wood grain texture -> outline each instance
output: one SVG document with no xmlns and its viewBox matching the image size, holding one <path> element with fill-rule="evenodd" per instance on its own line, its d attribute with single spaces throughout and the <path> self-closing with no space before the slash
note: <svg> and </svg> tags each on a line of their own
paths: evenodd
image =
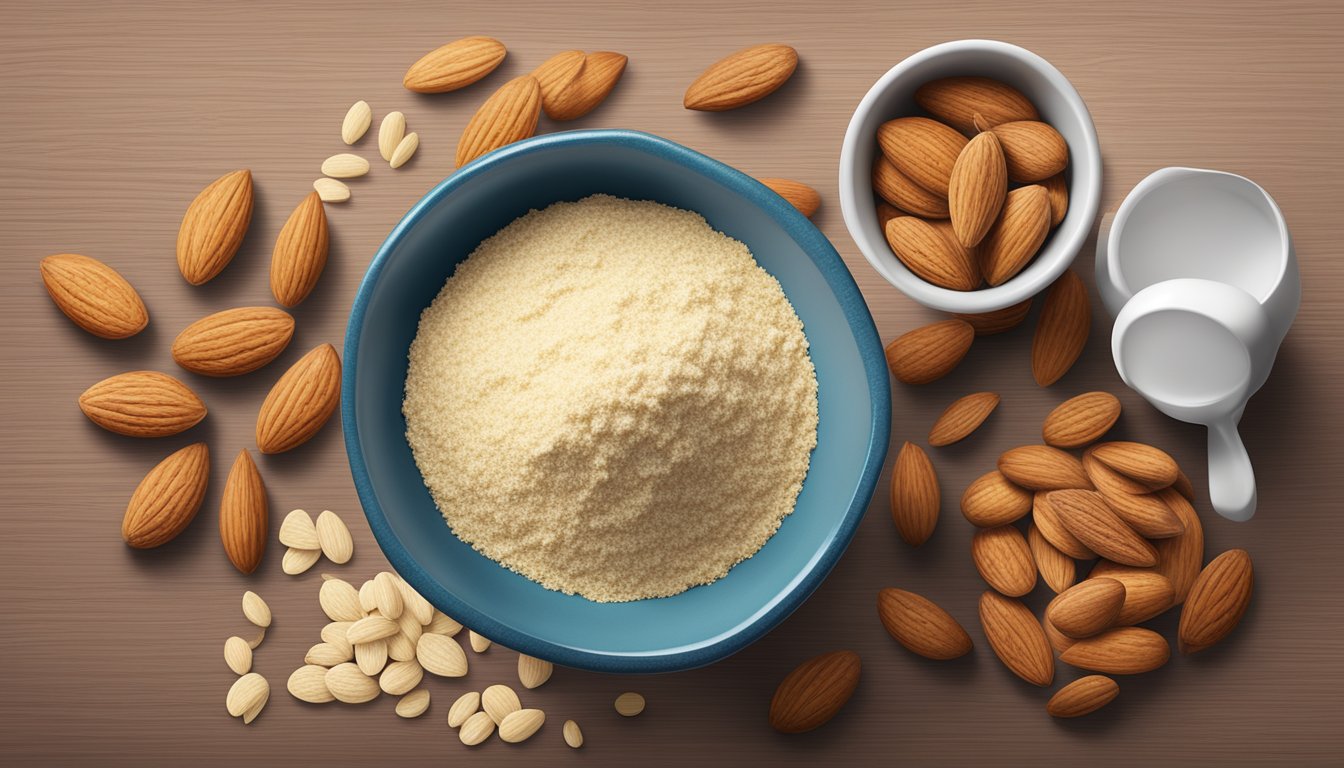
<svg viewBox="0 0 1344 768">
<path fill-rule="evenodd" d="M 965 36 L 1006 39 L 1041 53 L 1071 78 L 1094 114 L 1103 147 L 1106 209 L 1152 169 L 1177 164 L 1233 170 L 1263 183 L 1286 213 L 1303 271 L 1303 311 L 1241 426 L 1260 480 L 1260 514 L 1244 525 L 1214 518 L 1201 491 L 1209 554 L 1244 546 L 1256 560 L 1256 598 L 1241 626 L 1223 645 L 1123 683 L 1119 699 L 1099 715 L 1056 723 L 1043 710 L 1049 694 L 1021 683 L 997 663 L 974 622 L 981 585 L 967 553 L 973 529 L 954 512 L 961 490 L 1010 445 L 1038 440 L 1042 418 L 1067 397 L 1098 388 L 1121 396 L 1125 411 L 1112 436 L 1149 440 L 1175 455 L 1201 490 L 1206 479 L 1202 430 L 1165 419 L 1122 386 L 1110 361 L 1106 318 L 1093 291 L 1094 333 L 1078 366 L 1049 390 L 1031 382 L 1030 326 L 977 341 L 964 364 L 935 386 L 895 386 L 893 444 L 921 439 L 949 401 L 990 385 L 1004 396 L 998 414 L 968 441 L 929 452 L 941 478 L 946 522 L 918 551 L 902 545 L 890 520 L 886 472 L 851 550 L 812 600 L 763 641 L 711 669 L 632 680 L 562 669 L 523 701 L 548 712 L 547 725 L 523 746 L 492 742 L 475 750 L 472 763 L 703 764 L 1034 764 L 1047 753 L 1061 764 L 1327 764 L 1344 754 L 1338 691 L 1344 687 L 1344 603 L 1334 562 L 1344 529 L 1339 507 L 1344 445 L 1338 383 L 1344 370 L 1340 204 L 1344 166 L 1336 129 L 1344 118 L 1344 8 L 1335 2 L 939 2 L 629 2 L 403 3 L 5 3 L 0 16 L 0 87 L 6 123 L 0 134 L 0 318 L 2 325 L 0 582 L 9 588 L 8 620 L 0 623 L 0 761 L 14 765 L 344 765 L 453 762 L 467 757 L 443 719 L 457 692 L 515 678 L 516 656 L 500 646 L 477 658 L 466 681 L 430 681 L 434 701 L 426 717 L 403 722 L 387 696 L 368 706 L 301 705 L 282 689 L 324 621 L 315 599 L 322 570 L 362 580 L 385 566 L 358 508 L 337 423 L 296 452 L 258 458 L 278 518 L 294 507 L 338 510 L 357 539 L 354 561 L 286 578 L 274 542 L 256 576 L 245 579 L 229 566 L 215 534 L 222 478 L 238 449 L 252 446 L 253 419 L 268 387 L 307 348 L 342 341 L 346 313 L 366 264 L 388 230 L 421 194 L 450 172 L 460 129 L 490 90 L 567 48 L 628 53 L 631 64 L 606 105 L 564 126 L 647 129 L 712 154 L 752 175 L 791 177 L 819 189 L 824 200 L 815 220 L 847 260 L 887 341 L 935 316 L 895 292 L 863 260 L 843 227 L 836 195 L 836 159 L 851 110 L 879 74 L 920 47 Z M 352 180 L 353 201 L 331 208 L 331 261 L 314 295 L 296 310 L 296 340 L 272 366 L 236 380 L 211 380 L 178 372 L 168 353 L 172 338 L 191 321 L 227 307 L 269 303 L 267 257 L 287 213 L 340 143 L 341 117 L 360 98 L 381 115 L 401 109 L 423 144 L 408 166 Z M 132 441 L 91 426 L 74 405 L 78 392 L 104 376 L 144 367 L 182 374 L 210 405 L 210 417 L 191 431 L 161 441 Z M 140 290 L 152 315 L 148 330 L 124 342 L 99 341 L 75 327 L 52 306 L 38 279 L 37 260 L 57 252 L 85 253 L 111 263 Z M 137 479 L 172 449 L 209 440 L 214 479 L 198 521 L 168 548 L 138 553 L 121 544 L 117 526 Z M 254 171 L 257 200 L 251 229 L 232 265 L 207 286 L 186 286 L 173 263 L 176 230 L 188 201 L 211 179 L 242 166 Z M 845 646 L 863 655 L 863 679 L 843 714 L 816 732 L 789 738 L 768 729 L 765 712 L 775 685 L 800 660 Z M 794 80 L 768 99 L 735 113 L 699 114 L 681 109 L 682 90 L 709 63 L 749 43 L 789 42 L 802 56 Z M 903 651 L 885 634 L 872 606 L 885 585 L 927 594 L 973 630 L 975 653 L 938 665 Z M 251 727 L 227 717 L 223 702 L 233 676 L 219 658 L 224 638 L 248 630 L 238 599 L 250 587 L 267 599 L 277 616 L 254 664 L 272 683 L 271 703 Z M 401 88 L 405 67 L 434 46 L 469 33 L 497 36 L 511 48 L 507 61 L 481 83 L 456 93 L 424 97 Z M 643 692 L 649 707 L 638 719 L 617 717 L 610 702 L 624 689 Z M 572 718 L 584 728 L 583 754 L 568 755 L 559 726 Z M 1091 291 L 1091 242 L 1077 265 Z M 376 158 L 375 138 L 367 135 L 352 151 Z M 1040 586 L 1028 601 L 1039 612 L 1048 596 Z M 1174 613 L 1155 625 L 1174 638 Z"/>
</svg>

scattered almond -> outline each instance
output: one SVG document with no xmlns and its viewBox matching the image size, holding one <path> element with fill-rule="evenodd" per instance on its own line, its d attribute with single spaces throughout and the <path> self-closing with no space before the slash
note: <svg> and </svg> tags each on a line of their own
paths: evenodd
<svg viewBox="0 0 1344 768">
<path fill-rule="evenodd" d="M 483 103 L 467 124 L 457 146 L 456 166 L 460 167 L 489 152 L 509 144 L 532 136 L 536 129 L 541 107 L 540 87 L 536 79 L 529 75 L 523 75 L 504 84 Z"/>
<path fill-rule="evenodd" d="M 789 179 L 779 178 L 759 178 L 760 182 L 782 197 L 805 216 L 811 218 L 821 205 L 821 197 L 815 189 L 803 183 Z"/>
<path fill-rule="evenodd" d="M 1114 626 L 1129 626 L 1146 621 L 1163 613 L 1175 604 L 1175 593 L 1171 582 L 1163 575 L 1155 570 L 1122 565 L 1106 560 L 1100 560 L 1088 579 L 1105 578 L 1117 581 L 1125 586 L 1125 600 L 1114 622 Z"/>
<path fill-rule="evenodd" d="M 424 714 L 430 705 L 431 695 L 428 689 L 418 689 L 407 694 L 400 699 L 395 707 L 395 711 L 398 716 L 409 719 L 416 718 Z"/>
<path fill-rule="evenodd" d="M 78 254 L 59 254 L 45 257 L 39 265 L 44 286 L 58 308 L 79 327 L 96 336 L 108 339 L 120 339 L 134 336 L 148 325 L 149 315 L 143 301 L 132 285 L 118 272 L 101 261 Z"/>
<path fill-rule="evenodd" d="M 253 207 L 253 190 L 250 170 L 239 170 L 221 177 L 202 190 L 189 206 L 180 225 L 176 247 L 177 261 L 181 274 L 191 285 L 200 285 L 214 278 L 230 263 L 241 244 L 249 225 Z"/>
<path fill-rule="evenodd" d="M 978 478 L 968 486 L 961 499 L 961 509 L 964 516 L 975 526 L 985 528 L 1007 525 L 1025 516 L 1032 508 L 1033 494 L 1010 482 L 1000 471 L 994 470 Z"/>
<path fill-rule="evenodd" d="M 1177 536 L 1157 541 L 1155 545 L 1159 560 L 1156 570 L 1166 576 L 1172 584 L 1177 605 L 1184 603 L 1201 571 L 1204 549 L 1204 539 L 1202 525 L 1194 508 L 1189 500 L 1173 489 L 1165 489 L 1156 493 L 1159 497 L 1173 512 L 1182 523 L 1183 532 Z"/>
<path fill-rule="evenodd" d="M 391 161 L 397 147 L 402 141 L 406 133 L 406 121 L 404 113 L 397 111 L 392 111 L 385 116 L 380 124 L 378 136 L 378 143 L 380 155 L 385 161 Z"/>
<path fill-rule="evenodd" d="M 916 90 L 915 101 L 925 110 L 964 133 L 971 134 L 977 133 L 974 118 L 977 112 L 987 127 L 1013 121 L 1039 119 L 1039 114 L 1029 100 L 1018 90 L 1002 82 L 984 77 L 946 77 L 926 83 Z"/>
<path fill-rule="evenodd" d="M 1121 413 L 1121 404 L 1113 394 L 1096 391 L 1082 394 L 1068 400 L 1055 408 L 1047 417 L 1043 426 L 1043 438 L 1046 444 L 1061 448 L 1078 448 L 1096 441 L 1114 426 Z"/>
<path fill-rule="evenodd" d="M 521 709 L 521 703 L 516 693 L 508 685 L 496 684 L 488 687 L 482 692 L 481 701 L 482 708 L 493 721 L 497 724 L 502 722 L 506 716 Z"/>
<path fill-rule="evenodd" d="M 354 645 L 354 654 L 355 662 L 362 673 L 372 678 L 378 675 L 385 667 L 389 661 L 388 644 L 386 639 L 380 639 Z"/>
<path fill-rule="evenodd" d="M 477 653 L 484 653 L 491 647 L 492 641 L 488 638 L 474 631 L 469 631 L 469 640 L 472 650 Z"/>
<path fill-rule="evenodd" d="M 220 535 L 226 554 L 233 565 L 242 573 L 249 574 L 256 570 L 264 554 L 268 532 L 268 505 L 266 491 L 261 477 L 248 451 L 244 449 L 238 455 L 227 478 L 220 506 Z"/>
<path fill-rule="evenodd" d="M 554 55 L 537 67 L 531 74 L 538 82 L 541 89 L 542 109 L 552 119 L 557 119 L 553 113 L 561 104 L 561 95 L 577 79 L 585 64 L 585 52 L 578 50 L 567 50 Z"/>
<path fill-rule="evenodd" d="M 899 171 L 894 164 L 884 156 L 879 156 L 874 165 L 872 176 L 872 184 L 875 192 L 884 200 L 901 211 L 927 219 L 937 219 L 948 218 L 950 214 L 947 197 L 930 192 Z M 881 223 L 885 231 L 886 221 Z"/>
<path fill-rule="evenodd" d="M 215 377 L 226 377 L 246 374 L 264 367 L 282 353 L 293 337 L 295 319 L 285 311 L 271 307 L 241 307 L 211 314 L 187 326 L 176 338 L 171 349 L 174 360 L 183 368 L 197 374 Z"/>
<path fill-rule="evenodd" d="M 1038 184 L 1015 189 L 1007 193 L 1000 213 L 985 236 L 981 247 L 982 261 L 986 281 L 992 286 L 1001 285 L 1019 273 L 1037 252 L 1049 233 L 1050 210 L 1048 192 Z"/>
<path fill-rule="evenodd" d="M 444 677 L 462 677 L 468 672 L 467 658 L 461 647 L 454 638 L 432 633 L 423 633 L 416 643 L 417 659 L 423 668 L 430 673 Z"/>
<path fill-rule="evenodd" d="M 366 159 L 358 155 L 347 153 L 342 153 L 331 156 L 322 162 L 321 169 L 322 173 L 328 177 L 340 179 L 356 178 L 367 174 L 370 169 L 370 164 Z"/>
<path fill-rule="evenodd" d="M 1113 679 L 1100 675 L 1090 675 L 1074 681 L 1063 687 L 1053 695 L 1047 704 L 1046 709 L 1051 716 L 1059 718 L 1072 718 L 1087 715 L 1103 707 L 1116 698 L 1119 692 L 1118 685 Z"/>
<path fill-rule="evenodd" d="M 998 470 L 1010 481 L 1023 488 L 1030 490 L 1043 490 L 1091 488 L 1091 484 L 1079 459 L 1059 449 L 1044 445 L 1026 445 L 1010 449 L 1002 454 L 998 461 Z"/>
<path fill-rule="evenodd" d="M 381 691 L 376 680 L 366 674 L 354 663 L 346 662 L 337 665 L 328 670 L 324 677 L 324 683 L 335 699 L 344 703 L 354 704 L 365 703 L 378 697 Z"/>
<path fill-rule="evenodd" d="M 1039 530 L 1042 536 L 1057 549 L 1074 559 L 1091 559 L 1097 556 L 1067 529 L 1058 513 L 1050 503 L 1048 491 L 1039 491 L 1034 494 L 1032 503 L 1033 523 Z"/>
<path fill-rule="evenodd" d="M 238 678 L 231 687 L 227 695 L 226 704 L 227 710 L 231 716 L 244 718 L 246 723 L 250 723 L 263 708 L 269 696 L 269 685 L 265 678 L 256 672 L 250 672 Z"/>
<path fill-rule="evenodd" d="M 256 626 L 263 628 L 269 627 L 272 621 L 272 613 L 267 603 L 256 593 L 250 590 L 245 592 L 242 601 L 242 611 L 246 619 Z"/>
<path fill-rule="evenodd" d="M 469 746 L 477 745 L 485 741 L 495 731 L 496 723 L 486 712 L 476 712 L 468 717 L 459 729 L 459 738 L 462 743 Z"/>
<path fill-rule="evenodd" d="M 341 362 L 335 350 L 330 344 L 322 344 L 310 351 L 283 374 L 268 394 L 259 411 L 256 427 L 256 439 L 259 449 L 264 453 L 270 454 L 288 451 L 308 441 L 321 429 L 339 404 L 341 383 Z"/>
<path fill-rule="evenodd" d="M 878 616 L 889 634 L 908 650 L 929 659 L 946 660 L 960 657 L 970 652 L 973 646 L 971 639 L 964 629 L 951 615 L 931 601 L 917 594 L 894 588 L 883 588 L 878 595 Z"/>
<path fill-rule="evenodd" d="M 940 447 L 955 443 L 965 438 L 975 431 L 993 411 L 1001 401 L 999 395 L 991 392 L 981 392 L 967 395 L 955 401 L 946 408 L 932 427 L 929 434 L 929 445 Z"/>
<path fill-rule="evenodd" d="M 582 67 L 568 85 L 558 89 L 549 99 L 544 89 L 542 93 L 543 106 L 551 120 L 562 121 L 577 119 L 590 112 L 605 100 L 620 79 L 628 62 L 628 57 L 617 52 L 600 51 L 584 55 Z"/>
<path fill-rule="evenodd" d="M 325 614 L 335 622 L 353 622 L 364 618 L 364 612 L 359 603 L 358 593 L 352 585 L 339 578 L 324 579 L 320 588 L 319 597 L 319 602 Z"/>
<path fill-rule="evenodd" d="M 404 87 L 415 92 L 426 93 L 441 93 L 460 89 L 483 78 L 499 66 L 507 55 L 506 47 L 496 39 L 482 36 L 474 36 L 460 39 L 440 47 L 424 55 L 407 70 L 403 80 Z"/>
<path fill-rule="evenodd" d="M 347 112 L 344 118 L 341 131 L 342 141 L 348 145 L 352 145 L 362 138 L 369 128 L 372 122 L 372 111 L 370 105 L 365 101 L 361 100 L 354 103 Z"/>
<path fill-rule="evenodd" d="M 232 636 L 226 640 L 224 647 L 224 658 L 227 666 L 237 675 L 245 675 L 251 670 L 252 662 L 252 650 L 247 641 L 240 637 Z"/>
<path fill-rule="evenodd" d="M 1102 557 L 1119 563 L 1140 567 L 1154 566 L 1157 562 L 1156 549 L 1132 529 L 1107 505 L 1101 495 L 1093 491 L 1071 489 L 1052 491 L 1048 496 L 1049 503 L 1063 524 L 1082 544 Z"/>
<path fill-rule="evenodd" d="M 1051 226 L 1056 227 L 1060 225 L 1067 214 L 1069 197 L 1068 185 L 1062 172 L 1043 180 L 1038 183 L 1045 187 L 1049 196 L 1051 211 Z"/>
<path fill-rule="evenodd" d="M 1099 491 L 1111 509 L 1137 532 L 1146 538 L 1157 539 L 1167 538 L 1178 535 L 1184 530 L 1183 524 L 1169 506 L 1154 493 L 1132 494 L 1114 491 L 1098 483 Z M 1095 473 L 1089 472 L 1091 478 Z"/>
<path fill-rule="evenodd" d="M 1041 386 L 1048 386 L 1061 378 L 1072 366 L 1081 354 L 1089 335 L 1091 322 L 1090 306 L 1086 288 L 1075 272 L 1069 268 L 1048 289 L 1042 310 L 1038 319 L 1032 345 L 1032 370 L 1035 381 Z"/>
<path fill-rule="evenodd" d="M 1170 657 L 1170 648 L 1166 638 L 1152 630 L 1136 627 L 1121 627 L 1078 641 L 1062 652 L 1060 657 L 1063 662 L 1082 669 L 1109 674 L 1140 674 L 1163 666 Z"/>
<path fill-rule="evenodd" d="M 981 577 L 995 590 L 1010 597 L 1020 597 L 1034 590 L 1037 577 L 1037 571 L 1029 546 L 1020 531 L 1010 524 L 998 527 L 978 529 L 972 539 L 972 558 Z"/>
<path fill-rule="evenodd" d="M 1050 685 L 1054 676 L 1054 659 L 1043 629 L 1026 605 L 1016 598 L 1006 597 L 991 590 L 982 593 L 979 604 L 979 614 L 985 635 L 996 655 L 1014 674 L 1034 685 L 1044 687 Z"/>
<path fill-rule="evenodd" d="M 395 621 L 375 613 L 355 621 L 347 631 L 347 640 L 353 645 L 360 645 L 389 637 L 397 633 L 399 629 Z"/>
<path fill-rule="evenodd" d="M 287 688 L 291 695 L 302 701 L 317 704 L 334 701 L 335 697 L 327 687 L 326 678 L 328 670 L 324 667 L 311 664 L 307 664 L 293 671 L 287 682 Z"/>
<path fill-rule="evenodd" d="M 583 734 L 578 724 L 573 720 L 568 720 L 564 723 L 563 730 L 563 737 L 566 744 L 573 749 L 577 749 L 583 746 Z"/>
<path fill-rule="evenodd" d="M 293 548 L 307 550 L 315 550 L 320 549 L 320 545 L 317 531 L 312 519 L 307 512 L 301 509 L 294 509 L 283 520 L 279 530 L 278 539 L 281 544 Z"/>
<path fill-rule="evenodd" d="M 400 168 L 408 162 L 418 149 L 419 139 L 417 132 L 411 132 L 403 137 L 396 146 L 390 158 L 390 167 L 394 169 Z"/>
<path fill-rule="evenodd" d="M 470 691 L 459 696 L 450 707 L 447 718 L 448 725 L 455 728 L 461 726 L 470 717 L 479 711 L 481 698 L 480 692 Z"/>
<path fill-rule="evenodd" d="M 399 618 L 403 614 L 404 606 L 399 580 L 396 576 L 389 572 L 384 571 L 376 575 L 373 582 L 376 609 L 381 615 L 394 620 Z M 345 527 L 342 522 L 341 527 Z"/>
<path fill-rule="evenodd" d="M 328 226 L 320 193 L 315 191 L 308 194 L 290 216 L 281 230 L 273 250 L 270 268 L 270 288 L 277 301 L 284 306 L 293 307 L 302 302 L 315 287 L 327 263 L 329 242 Z M 338 155 L 324 163 L 324 172 L 334 176 L 341 176 L 326 167 L 338 157 L 355 157 Z M 368 162 L 358 158 L 367 173 Z"/>
<path fill-rule="evenodd" d="M 353 539 L 346 525 L 339 516 L 329 510 L 324 510 L 318 517 L 315 526 L 320 548 L 325 556 L 335 564 L 345 564 L 350 560 L 353 554 Z"/>
<path fill-rule="evenodd" d="M 783 733 L 800 733 L 810 731 L 824 724 L 834 717 L 851 697 L 859 681 L 861 670 L 861 659 L 854 651 L 842 650 L 819 655 L 802 663 L 785 677 L 776 690 L 769 707 L 769 722 L 774 729 Z M 618 697 L 617 711 L 626 714 Z M 643 700 L 640 696 L 639 703 L 642 711 Z"/>
<path fill-rule="evenodd" d="M 1240 548 L 1223 552 L 1206 566 L 1194 583 L 1181 613 L 1178 635 L 1182 653 L 1193 654 L 1218 643 L 1236 628 L 1250 603 L 1253 589 L 1253 568 L 1249 554 Z"/>
<path fill-rule="evenodd" d="M 761 44 L 739 50 L 711 65 L 690 85 L 684 95 L 683 106 L 687 109 L 702 111 L 726 111 L 752 103 L 776 91 L 792 76 L 799 62 L 795 48 L 781 44 Z"/>
<path fill-rule="evenodd" d="M 891 484 L 891 503 L 892 517 L 903 540 L 912 546 L 920 546 L 931 536 L 937 523 L 941 502 L 936 472 L 924 451 L 916 445 L 905 441 L 897 456 L 893 469 Z"/>
<path fill-rule="evenodd" d="M 1126 596 L 1125 586 L 1117 580 L 1103 577 L 1088 579 L 1064 591 L 1048 607 L 1045 619 L 1067 636 L 1077 639 L 1093 636 L 1113 626 L 1121 612 Z"/>
<path fill-rule="evenodd" d="M 968 248 L 978 245 L 996 221 L 1004 204 L 1007 191 L 1007 176 L 1004 153 L 994 133 L 986 132 L 976 136 L 963 147 L 953 167 L 948 186 L 948 204 L 951 223 L 958 240 Z"/>
<path fill-rule="evenodd" d="M 538 709 L 521 709 L 508 714 L 499 724 L 499 733 L 501 740 L 510 743 L 520 743 L 528 739 L 540 729 L 546 719 L 543 711 Z"/>
<path fill-rule="evenodd" d="M 1062 136 L 1047 123 L 1030 120 L 1008 122 L 995 125 L 990 130 L 1000 143 L 1006 163 L 1008 180 L 1019 183 L 1041 181 L 1062 173 L 1068 161 L 1068 146 Z"/>
<path fill-rule="evenodd" d="M 547 682 L 553 673 L 553 663 L 521 653 L 518 660 L 518 672 L 519 680 L 526 689 L 535 689 Z"/>
<path fill-rule="evenodd" d="M 194 519 L 204 499 L 209 479 L 209 449 L 206 443 L 195 443 L 171 454 L 148 472 L 135 489 L 125 511 L 121 530 L 124 541 L 134 548 L 150 548 L 163 545 L 177 537 Z"/>
<path fill-rule="evenodd" d="M 888 365 L 892 373 L 899 381 L 909 384 L 926 384 L 941 378 L 951 372 L 960 362 L 969 350 L 974 338 L 974 332 L 970 325 L 960 320 L 951 319 L 930 324 L 905 333 L 887 345 L 885 350 Z"/>
<path fill-rule="evenodd" d="M 388 663 L 379 676 L 379 687 L 385 692 L 391 695 L 405 695 L 414 690 L 420 683 L 423 678 L 423 669 L 419 663 L 413 660 L 395 661 Z M 419 713 L 410 717 L 418 716 Z"/>
<path fill-rule="evenodd" d="M 321 201 L 325 202 L 336 203 L 348 201 L 351 196 L 349 187 L 341 181 L 325 177 L 317 179 L 313 182 L 313 188 L 318 194 Z"/>
<path fill-rule="evenodd" d="M 1011 330 L 1019 325 L 1027 318 L 1033 300 L 1029 298 L 1019 303 L 1002 309 L 984 313 L 972 314 L 957 313 L 953 316 L 967 322 L 974 328 L 976 336 L 985 336 L 998 334 Z"/>
<path fill-rule="evenodd" d="M 199 423 L 207 414 L 206 406 L 190 388 L 171 376 L 153 371 L 132 371 L 107 378 L 88 388 L 79 398 L 79 408 L 93 422 L 104 429 L 130 437 L 163 437 L 177 434 Z"/>
<path fill-rule="evenodd" d="M 1170 486 L 1176 481 L 1179 471 L 1176 463 L 1170 455 L 1154 447 L 1135 442 L 1118 441 L 1099 444 L 1092 450 L 1092 455 L 1105 465 L 1151 490 L 1158 490 Z"/>
</svg>

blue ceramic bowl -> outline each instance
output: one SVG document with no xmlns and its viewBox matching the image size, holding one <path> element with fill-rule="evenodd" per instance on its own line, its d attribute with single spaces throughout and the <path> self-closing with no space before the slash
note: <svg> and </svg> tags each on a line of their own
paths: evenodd
<svg viewBox="0 0 1344 768">
<path fill-rule="evenodd" d="M 771 190 L 728 166 L 665 139 L 632 131 L 592 130 L 545 135 L 495 151 L 451 175 L 416 204 L 390 234 L 372 262 L 355 299 L 345 343 L 342 418 L 352 475 L 371 528 L 394 569 L 439 609 L 506 647 L 571 667 L 618 673 L 673 671 L 709 664 L 742 649 L 783 620 L 815 590 L 846 548 L 870 500 L 887 449 L 890 418 L 889 384 L 882 346 L 864 301 L 836 250 L 810 222 Z M 401 408 L 410 347 L 419 317 L 460 262 L 483 240 L 528 210 L 601 192 L 634 199 L 648 199 L 701 213 L 713 227 L 745 243 L 763 267 L 778 279 L 805 327 L 819 383 L 818 445 L 795 509 L 765 546 L 719 581 L 667 598 L 604 605 L 546 589 L 482 556 L 451 533 L 423 483 L 406 440 Z"/>
</svg>

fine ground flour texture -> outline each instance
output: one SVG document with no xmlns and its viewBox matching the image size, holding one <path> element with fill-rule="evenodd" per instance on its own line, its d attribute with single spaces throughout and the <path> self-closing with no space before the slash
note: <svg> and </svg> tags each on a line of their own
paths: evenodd
<svg viewBox="0 0 1344 768">
<path fill-rule="evenodd" d="M 757 265 L 746 245 L 716 232 L 697 214 L 654 203 L 597 195 L 530 212 L 485 241 L 459 266 L 421 318 L 413 344 L 403 406 L 410 446 L 429 490 L 452 530 L 481 553 L 549 588 L 603 602 L 668 596 L 717 579 L 762 547 L 793 508 L 816 444 L 817 382 L 801 323 L 776 280 Z"/>
</svg>

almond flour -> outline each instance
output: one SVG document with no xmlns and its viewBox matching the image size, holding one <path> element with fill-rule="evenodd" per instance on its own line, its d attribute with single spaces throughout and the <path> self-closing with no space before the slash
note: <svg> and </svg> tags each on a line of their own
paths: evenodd
<svg viewBox="0 0 1344 768">
<path fill-rule="evenodd" d="M 803 328 L 776 280 L 757 265 L 746 246 L 712 229 L 700 215 L 658 204 L 597 195 L 527 214 L 485 241 L 462 263 L 424 314 L 412 346 L 404 405 L 410 445 L 427 486 L 454 533 L 483 553 L 549 588 L 603 602 L 667 596 L 716 580 L 763 545 L 793 508 L 816 444 L 817 384 Z"/>
</svg>

